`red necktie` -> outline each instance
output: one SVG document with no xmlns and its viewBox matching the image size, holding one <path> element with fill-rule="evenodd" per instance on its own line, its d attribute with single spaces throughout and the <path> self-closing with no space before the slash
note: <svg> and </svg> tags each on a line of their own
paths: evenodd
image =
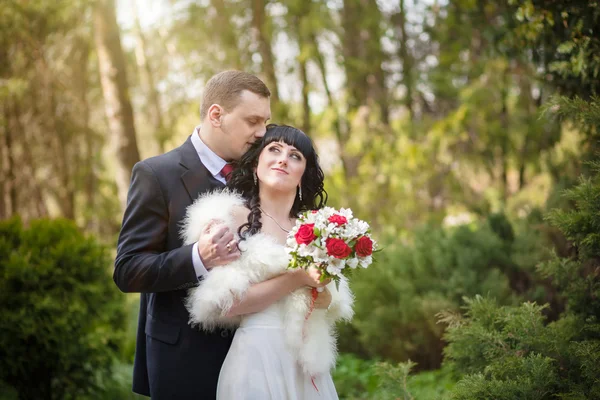
<svg viewBox="0 0 600 400">
<path fill-rule="evenodd" d="M 225 178 L 226 182 L 228 182 L 230 178 L 231 175 L 230 175 L 233 169 L 233 165 L 228 163 L 227 162 L 220 172 L 221 175 Z"/>
</svg>

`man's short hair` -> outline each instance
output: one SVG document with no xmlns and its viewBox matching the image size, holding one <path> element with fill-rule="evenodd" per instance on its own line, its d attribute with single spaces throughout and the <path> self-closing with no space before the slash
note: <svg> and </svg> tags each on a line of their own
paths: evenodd
<svg viewBox="0 0 600 400">
<path fill-rule="evenodd" d="M 264 82 L 254 75 L 241 71 L 230 70 L 222 72 L 213 76 L 206 84 L 200 109 L 200 117 L 202 121 L 206 117 L 209 107 L 214 104 L 218 104 L 228 112 L 237 106 L 240 100 L 241 93 L 245 90 L 252 92 L 262 97 L 268 98 L 271 94 Z"/>
</svg>

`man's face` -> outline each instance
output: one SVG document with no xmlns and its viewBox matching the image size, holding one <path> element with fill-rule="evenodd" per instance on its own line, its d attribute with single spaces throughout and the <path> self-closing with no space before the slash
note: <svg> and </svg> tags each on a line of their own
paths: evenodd
<svg viewBox="0 0 600 400">
<path fill-rule="evenodd" d="M 225 136 L 223 139 L 227 141 L 227 146 L 228 152 L 226 160 L 239 160 L 255 141 L 263 137 L 266 131 L 266 123 L 271 118 L 270 103 L 270 99 L 258 95 L 249 91 L 243 91 L 240 96 L 240 101 L 236 107 L 228 112 L 224 113 L 221 123 L 221 129 Z"/>
</svg>

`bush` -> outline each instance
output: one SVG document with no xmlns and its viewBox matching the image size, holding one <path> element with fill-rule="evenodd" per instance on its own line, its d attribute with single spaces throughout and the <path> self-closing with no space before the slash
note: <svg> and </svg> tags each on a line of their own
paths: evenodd
<svg viewBox="0 0 600 400">
<path fill-rule="evenodd" d="M 352 287 L 356 295 L 354 322 L 348 325 L 340 325 L 340 347 L 342 351 L 353 352 L 368 357 L 399 361 L 411 359 L 417 362 L 420 368 L 429 369 L 439 368 L 442 360 L 444 326 L 437 323 L 436 314 L 445 309 L 458 311 L 463 302 L 462 297 L 485 293 L 500 300 L 502 304 L 515 304 L 519 296 L 511 287 L 511 277 L 516 276 L 514 272 L 533 270 L 536 259 L 524 257 L 522 253 L 531 253 L 539 244 L 536 238 L 515 232 L 504 216 L 496 216 L 482 224 L 466 225 L 450 229 L 426 228 L 416 233 L 413 244 L 401 245 L 391 245 L 378 254 L 380 258 L 375 265 L 362 273 L 359 280 L 352 281 Z"/>
<path fill-rule="evenodd" d="M 337 365 L 333 373 L 333 377 L 338 395 L 342 399 L 348 400 L 357 399 L 370 398 L 377 388 L 379 381 L 375 371 L 376 360 L 364 360 L 350 353 L 343 353 L 338 356 Z"/>
<path fill-rule="evenodd" d="M 147 397 L 132 392 L 133 368 L 133 364 L 117 363 L 113 367 L 112 376 L 108 377 L 107 382 L 108 384 L 104 386 L 104 390 L 97 392 L 85 399 L 86 400 L 138 400 L 147 399 Z"/>
<path fill-rule="evenodd" d="M 0 223 L 0 302 L 3 306 L 0 317 L 0 386 L 12 387 L 22 399 L 69 399 L 85 397 L 101 392 L 110 384 L 111 368 L 123 337 L 124 315 L 123 297 L 115 288 L 109 273 L 110 259 L 106 249 L 91 238 L 84 237 L 70 220 L 37 220 L 26 229 L 18 218 L 14 218 Z"/>
<path fill-rule="evenodd" d="M 423 372 L 409 376 L 409 372 L 416 365 L 410 361 L 394 365 L 376 360 L 363 360 L 351 354 L 341 354 L 338 360 L 338 365 L 334 372 L 333 377 L 339 397 L 345 400 L 385 400 L 408 399 L 439 399 L 453 387 L 457 379 L 453 371 L 448 368 Z"/>
<path fill-rule="evenodd" d="M 572 243 L 575 250 L 571 258 L 555 258 L 538 266 L 541 276 L 551 278 L 559 293 L 566 301 L 566 310 L 557 321 L 546 324 L 543 311 L 546 306 L 539 306 L 533 303 L 526 303 L 518 307 L 502 307 L 492 300 L 479 297 L 469 301 L 465 318 L 450 314 L 445 315 L 444 321 L 450 324 L 445 339 L 450 342 L 445 351 L 450 363 L 458 370 L 469 374 L 458 383 L 452 394 L 453 399 L 556 399 L 600 399 L 600 266 L 598 262 L 600 253 L 600 201 L 600 177 L 583 180 L 579 186 L 566 192 L 568 199 L 576 203 L 573 211 L 553 211 L 548 219 L 560 229 Z"/>
</svg>

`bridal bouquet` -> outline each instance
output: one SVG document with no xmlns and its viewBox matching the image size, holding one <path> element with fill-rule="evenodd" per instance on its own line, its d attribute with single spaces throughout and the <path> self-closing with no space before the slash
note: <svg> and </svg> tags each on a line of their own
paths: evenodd
<svg viewBox="0 0 600 400">
<path fill-rule="evenodd" d="M 307 268 L 312 265 L 317 267 L 321 273 L 321 281 L 330 278 L 339 283 L 339 279 L 343 276 L 348 277 L 356 268 L 367 268 L 372 262 L 372 253 L 377 250 L 377 244 L 371 237 L 369 224 L 357 218 L 353 217 L 352 210 L 343 208 L 339 210 L 329 207 L 318 210 L 307 211 L 299 217 L 294 228 L 289 232 L 286 245 L 291 258 L 288 268 Z"/>
</svg>

